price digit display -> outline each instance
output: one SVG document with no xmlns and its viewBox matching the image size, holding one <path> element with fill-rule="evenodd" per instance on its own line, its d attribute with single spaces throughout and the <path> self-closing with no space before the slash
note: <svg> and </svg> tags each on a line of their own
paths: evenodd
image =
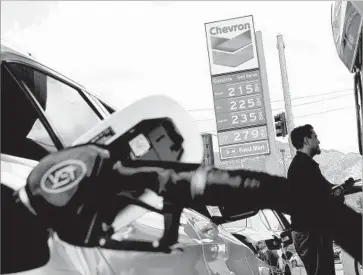
<svg viewBox="0 0 363 275">
<path fill-rule="evenodd" d="M 215 107 L 216 113 L 236 112 L 237 111 L 248 110 L 252 109 L 261 108 L 263 107 L 263 102 L 261 96 L 262 95 L 254 95 L 250 96 L 237 97 L 229 99 L 224 99 L 216 100 L 215 103 Z"/>
<path fill-rule="evenodd" d="M 225 87 L 226 91 L 222 90 L 224 89 L 218 89 L 223 91 L 218 91 L 227 95 L 224 97 L 232 97 L 249 95 L 256 94 L 260 93 L 261 89 L 260 88 L 260 83 L 257 81 L 247 84 L 236 84 L 230 85 Z"/>
<path fill-rule="evenodd" d="M 227 98 L 239 96 L 243 96 L 262 93 L 260 76 L 259 71 L 255 71 L 247 73 L 246 72 L 234 74 L 229 76 L 216 77 L 212 79 L 212 86 L 213 92 L 215 99 Z"/>
<path fill-rule="evenodd" d="M 220 133 L 218 133 L 219 144 L 222 145 L 226 145 L 242 143 L 252 141 L 258 140 L 262 140 L 267 138 L 267 128 L 264 124 L 264 126 L 260 126 L 256 127 L 241 129 L 234 130 Z"/>
<path fill-rule="evenodd" d="M 220 114 L 217 115 L 217 127 L 218 131 L 222 130 L 226 130 L 228 129 L 245 127 L 249 126 L 265 124 L 266 123 L 266 119 L 264 110 L 262 108 L 258 108 L 260 109 L 249 110 L 230 113 Z"/>
</svg>

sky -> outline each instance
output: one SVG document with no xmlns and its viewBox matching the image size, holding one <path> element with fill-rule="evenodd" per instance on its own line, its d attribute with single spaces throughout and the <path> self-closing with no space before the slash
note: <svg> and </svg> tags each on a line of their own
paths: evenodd
<svg viewBox="0 0 363 275">
<path fill-rule="evenodd" d="M 294 125 L 312 124 L 318 134 L 323 149 L 333 149 L 345 152 L 358 152 L 356 123 L 353 90 L 353 76 L 338 58 L 333 40 L 331 25 L 331 1 L 267 1 L 184 1 L 173 2 L 81 1 L 44 2 L 28 1 L 1 1 L 1 39 L 33 54 L 39 61 L 73 79 L 118 108 L 122 108 L 147 95 L 164 94 L 178 101 L 184 108 L 188 109 L 197 122 L 199 131 L 215 133 L 216 128 L 205 31 L 204 23 L 249 15 L 254 17 L 255 30 L 262 32 L 272 110 L 274 115 L 283 110 L 284 106 L 276 35 L 283 34 L 288 77 L 293 109 Z"/>
</svg>

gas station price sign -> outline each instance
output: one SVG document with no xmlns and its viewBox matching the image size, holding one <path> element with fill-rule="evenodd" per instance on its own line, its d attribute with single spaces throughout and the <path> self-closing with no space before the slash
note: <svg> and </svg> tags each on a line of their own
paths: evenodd
<svg viewBox="0 0 363 275">
<path fill-rule="evenodd" d="M 217 132 L 221 155 L 221 159 L 241 157 L 251 155 L 256 155 L 269 153 L 269 149 L 266 114 L 261 80 L 259 69 L 254 69 L 256 70 L 233 73 L 226 75 L 212 77 L 212 85 L 217 128 Z"/>
<path fill-rule="evenodd" d="M 264 62 L 259 63 L 259 56 L 264 57 L 262 43 L 257 41 L 252 15 L 205 23 L 205 27 L 207 39 L 207 45 L 215 113 L 218 140 L 221 159 L 240 158 L 250 156 L 270 154 L 269 133 L 267 121 L 270 121 L 270 115 L 265 108 L 269 106 L 264 97 L 268 98 L 267 91 L 267 84 L 264 80 L 265 74 Z"/>
</svg>

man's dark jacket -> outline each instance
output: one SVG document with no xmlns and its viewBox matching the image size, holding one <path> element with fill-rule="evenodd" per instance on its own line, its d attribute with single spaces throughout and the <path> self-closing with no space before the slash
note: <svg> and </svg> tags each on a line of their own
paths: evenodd
<svg viewBox="0 0 363 275">
<path fill-rule="evenodd" d="M 295 231 L 311 231 L 306 227 L 307 213 L 308 212 L 312 213 L 311 208 L 313 207 L 309 201 L 314 198 L 323 201 L 324 196 L 330 196 L 330 190 L 334 185 L 324 178 L 319 167 L 319 164 L 306 154 L 298 151 L 293 159 L 288 171 L 288 178 L 292 188 L 293 200 L 299 206 L 291 214 L 292 229 Z M 317 215 L 314 219 L 320 219 Z"/>
</svg>

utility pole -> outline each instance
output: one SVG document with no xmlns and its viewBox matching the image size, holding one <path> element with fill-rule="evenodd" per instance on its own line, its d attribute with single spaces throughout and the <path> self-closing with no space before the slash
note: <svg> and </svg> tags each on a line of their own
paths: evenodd
<svg viewBox="0 0 363 275">
<path fill-rule="evenodd" d="M 291 142 L 291 138 L 290 134 L 291 132 L 294 128 L 293 117 L 290 93 L 288 80 L 286 62 L 284 48 L 285 50 L 285 45 L 283 40 L 283 36 L 279 33 L 277 36 L 277 50 L 278 48 L 280 66 L 281 74 L 282 84 L 284 99 L 286 115 L 287 127 L 287 131 L 289 135 L 289 144 L 291 157 L 292 159 L 295 154 L 295 150 Z"/>
</svg>

